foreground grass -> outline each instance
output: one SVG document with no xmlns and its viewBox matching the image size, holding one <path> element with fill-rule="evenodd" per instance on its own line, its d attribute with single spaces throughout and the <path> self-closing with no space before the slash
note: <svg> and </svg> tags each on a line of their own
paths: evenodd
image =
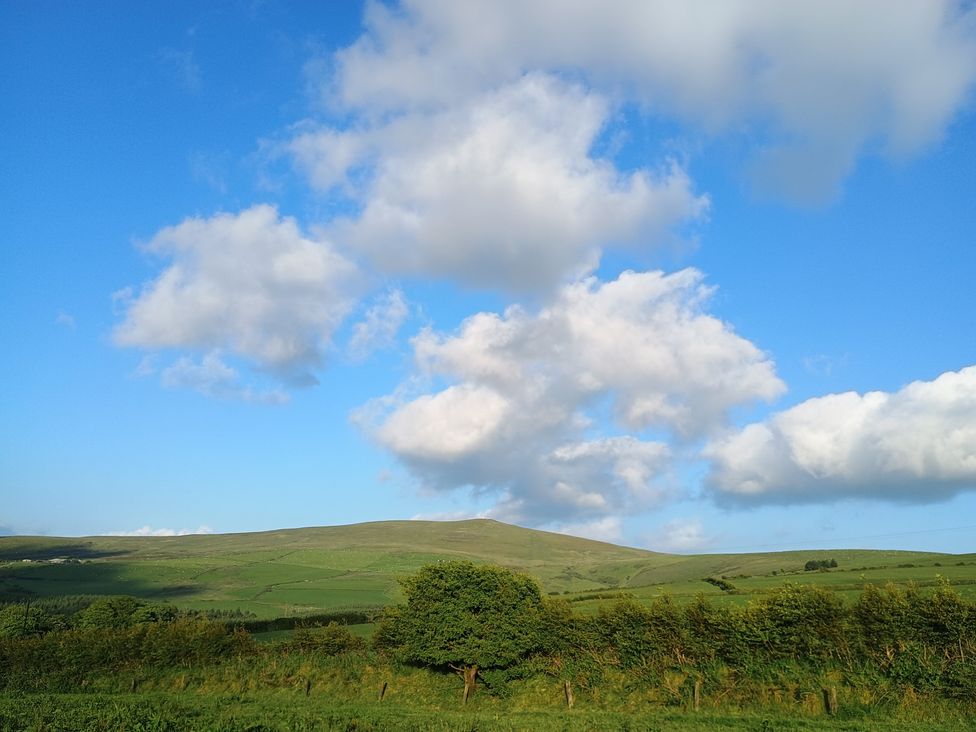
<svg viewBox="0 0 976 732">
<path fill-rule="evenodd" d="M 694 732 L 707 730 L 800 731 L 926 732 L 976 730 L 976 720 L 946 707 L 933 717 L 930 709 L 924 719 L 910 708 L 872 716 L 836 717 L 788 716 L 777 710 L 714 712 L 655 710 L 634 713 L 587 709 L 525 710 L 507 711 L 494 704 L 492 710 L 473 705 L 469 710 L 426 710 L 385 702 L 349 704 L 327 699 L 283 693 L 207 694 L 154 692 L 147 694 L 46 694 L 0 695 L 0 729 L 44 732 L 102 730 L 138 730 L 147 732 L 259 730 L 350 730 L 512 732 L 519 730 L 610 730 Z"/>
</svg>

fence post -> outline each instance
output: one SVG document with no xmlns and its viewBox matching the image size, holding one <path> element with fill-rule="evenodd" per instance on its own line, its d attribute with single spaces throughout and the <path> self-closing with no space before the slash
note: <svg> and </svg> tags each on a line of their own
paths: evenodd
<svg viewBox="0 0 976 732">
<path fill-rule="evenodd" d="M 825 710 L 828 715 L 835 715 L 838 710 L 838 703 L 836 687 L 830 687 L 822 689 Z"/>
<path fill-rule="evenodd" d="M 383 701 L 386 692 L 388 687 L 388 682 L 384 681 L 378 696 L 378 701 Z"/>
<path fill-rule="evenodd" d="M 571 682 L 568 680 L 564 680 L 564 693 L 567 706 L 570 709 L 572 709 L 574 705 L 574 697 L 573 692 L 571 686 Z"/>
<path fill-rule="evenodd" d="M 697 712 L 700 710 L 701 696 L 701 691 L 702 683 L 700 679 L 695 679 L 693 696 L 694 711 Z"/>
</svg>

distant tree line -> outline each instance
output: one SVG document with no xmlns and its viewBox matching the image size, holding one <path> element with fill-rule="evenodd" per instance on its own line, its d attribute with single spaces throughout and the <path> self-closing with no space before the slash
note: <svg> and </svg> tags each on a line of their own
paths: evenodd
<svg viewBox="0 0 976 732">
<path fill-rule="evenodd" d="M 835 559 L 826 560 L 825 558 L 820 560 L 810 560 L 805 563 L 804 568 L 805 571 L 809 571 L 824 570 L 837 567 L 838 565 Z"/>
<path fill-rule="evenodd" d="M 81 629 L 118 629 L 146 623 L 173 621 L 178 619 L 219 621 L 235 626 L 255 622 L 253 613 L 236 610 L 205 610 L 181 609 L 172 605 L 146 602 L 129 596 L 72 595 L 35 598 L 29 597 L 17 602 L 0 603 L 0 637 L 27 637 L 58 630 Z"/>
</svg>

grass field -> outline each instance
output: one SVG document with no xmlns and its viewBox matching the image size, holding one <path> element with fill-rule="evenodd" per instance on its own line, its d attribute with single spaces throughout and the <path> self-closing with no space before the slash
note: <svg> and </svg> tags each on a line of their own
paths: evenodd
<svg viewBox="0 0 976 732">
<path fill-rule="evenodd" d="M 84 730 L 130 730 L 218 732 L 222 730 L 335 730 L 423 732 L 493 732 L 610 730 L 684 732 L 723 730 L 731 732 L 959 732 L 976 729 L 976 721 L 949 710 L 928 719 L 917 719 L 913 714 L 895 714 L 877 718 L 866 716 L 852 718 L 796 715 L 772 710 L 731 711 L 723 712 L 654 709 L 642 711 L 616 711 L 601 709 L 566 709 L 532 710 L 506 709 L 501 704 L 475 705 L 466 710 L 424 709 L 387 702 L 347 703 L 284 692 L 232 694 L 55 694 L 14 697 L 0 695 L 0 730 L 33 730 L 49 732 L 78 732 Z"/>
<path fill-rule="evenodd" d="M 398 521 L 253 533 L 172 537 L 0 538 L 0 599 L 12 600 L 26 595 L 123 594 L 171 603 L 184 608 L 248 611 L 265 618 L 394 603 L 400 598 L 397 579 L 427 563 L 457 558 L 496 563 L 536 576 L 546 592 L 566 597 L 581 611 L 591 611 L 605 600 L 593 596 L 626 592 L 645 600 L 668 592 L 681 600 L 701 593 L 730 602 L 743 602 L 787 581 L 822 585 L 853 594 L 866 583 L 932 584 L 939 574 L 950 579 L 962 595 L 976 598 L 976 554 L 957 555 L 871 550 L 803 551 L 747 554 L 669 555 L 517 527 L 489 520 L 451 522 Z M 828 572 L 803 572 L 806 560 L 836 558 L 839 567 Z M 703 581 L 707 577 L 723 577 L 737 589 L 733 595 Z"/>
</svg>

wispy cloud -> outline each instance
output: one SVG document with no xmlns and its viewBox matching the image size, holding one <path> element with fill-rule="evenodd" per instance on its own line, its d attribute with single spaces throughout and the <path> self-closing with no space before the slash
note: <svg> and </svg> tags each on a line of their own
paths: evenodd
<svg viewBox="0 0 976 732">
<path fill-rule="evenodd" d="M 168 537 L 215 533 L 211 527 L 202 525 L 195 529 L 189 529 L 153 528 L 149 525 L 145 525 L 137 529 L 130 531 L 107 532 L 104 536 L 132 536 L 143 537 L 147 536 L 162 537 Z"/>
<path fill-rule="evenodd" d="M 202 77 L 201 70 L 195 59 L 192 51 L 167 47 L 158 51 L 156 55 L 157 62 L 165 75 L 174 83 L 187 92 L 193 94 L 199 93 L 202 88 Z"/>
<path fill-rule="evenodd" d="M 259 390 L 247 385 L 243 384 L 237 371 L 225 363 L 217 352 L 210 352 L 197 362 L 186 356 L 162 370 L 161 379 L 163 386 L 171 388 L 189 388 L 207 396 L 264 404 L 282 404 L 289 401 L 289 395 L 280 389 Z"/>
<path fill-rule="evenodd" d="M 670 521 L 647 537 L 646 544 L 650 549 L 659 551 L 680 553 L 700 551 L 706 549 L 712 543 L 710 538 L 706 533 L 702 522 L 696 518 L 679 518 Z"/>
<path fill-rule="evenodd" d="M 395 288 L 376 300 L 366 312 L 362 320 L 354 324 L 348 348 L 351 357 L 356 360 L 364 360 L 374 352 L 392 346 L 401 327 L 409 314 L 409 307 L 402 291 Z"/>
</svg>

